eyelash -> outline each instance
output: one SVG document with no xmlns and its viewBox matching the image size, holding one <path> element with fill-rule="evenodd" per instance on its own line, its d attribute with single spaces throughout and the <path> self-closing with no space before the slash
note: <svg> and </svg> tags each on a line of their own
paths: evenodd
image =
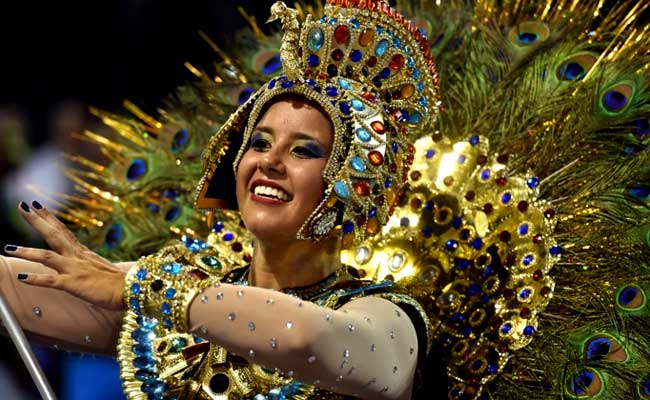
<svg viewBox="0 0 650 400">
<path fill-rule="evenodd" d="M 302 146 L 297 146 L 292 149 L 292 153 L 296 154 L 300 158 L 309 159 L 316 158 L 320 158 L 319 154 L 318 154 L 306 147 Z M 271 147 L 271 143 L 267 140 L 262 138 L 255 138 L 251 144 L 251 148 L 256 151 L 261 152 L 267 151 Z"/>
</svg>

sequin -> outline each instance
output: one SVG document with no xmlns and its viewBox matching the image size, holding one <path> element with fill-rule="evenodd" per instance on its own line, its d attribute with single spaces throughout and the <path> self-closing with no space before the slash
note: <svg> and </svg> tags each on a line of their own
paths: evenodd
<svg viewBox="0 0 650 400">
<path fill-rule="evenodd" d="M 345 358 L 349 358 L 350 356 L 350 351 L 349 349 L 345 349 L 343 353 L 343 357 Z"/>
<path fill-rule="evenodd" d="M 307 45 L 310 50 L 314 52 L 318 52 L 321 48 L 324 43 L 324 34 L 321 28 L 316 27 L 311 29 L 310 30 L 307 37 Z"/>
</svg>

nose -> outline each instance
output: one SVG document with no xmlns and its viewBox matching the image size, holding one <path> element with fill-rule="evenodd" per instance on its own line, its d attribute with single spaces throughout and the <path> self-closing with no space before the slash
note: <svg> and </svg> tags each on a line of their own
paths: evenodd
<svg viewBox="0 0 650 400">
<path fill-rule="evenodd" d="M 260 159 L 258 163 L 258 169 L 270 178 L 282 176 L 286 173 L 286 169 L 281 157 L 272 150 L 265 153 Z"/>
</svg>

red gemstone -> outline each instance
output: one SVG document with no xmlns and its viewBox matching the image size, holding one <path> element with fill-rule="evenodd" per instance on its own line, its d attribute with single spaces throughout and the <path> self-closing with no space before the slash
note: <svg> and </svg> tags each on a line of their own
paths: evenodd
<svg viewBox="0 0 650 400">
<path fill-rule="evenodd" d="M 370 194 L 370 188 L 369 184 L 365 181 L 358 181 L 354 183 L 354 188 L 356 193 L 361 196 L 366 196 Z"/>
<path fill-rule="evenodd" d="M 415 181 L 419 180 L 421 177 L 421 172 L 420 172 L 416 170 L 414 171 L 412 171 L 410 175 L 411 179 Z"/>
<path fill-rule="evenodd" d="M 555 215 L 555 210 L 550 208 L 548 210 L 547 208 L 544 212 L 545 217 L 549 219 L 553 218 Z"/>
<path fill-rule="evenodd" d="M 511 254 L 507 256 L 505 262 L 506 266 L 511 267 L 515 264 L 516 260 L 516 259 L 515 255 Z"/>
<path fill-rule="evenodd" d="M 376 99 L 374 95 L 372 93 L 368 92 L 364 92 L 362 95 L 363 98 L 371 102 L 375 103 Z"/>
<path fill-rule="evenodd" d="M 392 92 L 392 99 L 395 100 L 399 100 L 401 97 L 401 90 L 398 89 Z"/>
<path fill-rule="evenodd" d="M 533 243 L 538 244 L 542 243 L 543 239 L 542 235 L 540 234 L 538 234 L 533 237 Z"/>
<path fill-rule="evenodd" d="M 520 212 L 526 212 L 528 208 L 528 204 L 527 201 L 523 200 L 518 203 L 517 207 Z"/>
<path fill-rule="evenodd" d="M 203 272 L 203 271 L 198 269 L 194 269 L 189 272 L 190 275 L 199 280 L 203 280 L 209 277 L 207 273 Z"/>
<path fill-rule="evenodd" d="M 483 207 L 483 211 L 487 214 L 491 214 L 493 210 L 493 207 L 491 203 L 485 203 Z"/>
<path fill-rule="evenodd" d="M 338 44 L 342 44 L 347 43 L 350 37 L 350 33 L 349 28 L 345 25 L 340 25 L 335 28 L 334 35 L 335 40 Z"/>
<path fill-rule="evenodd" d="M 234 242 L 231 247 L 233 251 L 237 252 L 241 252 L 243 248 L 242 244 L 238 242 Z"/>
<path fill-rule="evenodd" d="M 422 39 L 419 44 L 419 46 L 420 50 L 424 52 L 428 47 L 428 43 L 426 39 Z"/>
<path fill-rule="evenodd" d="M 527 318 L 529 317 L 531 313 L 530 309 L 526 307 L 522 307 L 522 308 L 520 311 L 520 316 L 523 318 Z"/>
<path fill-rule="evenodd" d="M 468 201 L 473 201 L 475 198 L 475 192 L 473 191 L 468 191 L 465 196 L 465 199 Z"/>
<path fill-rule="evenodd" d="M 506 164 L 508 161 L 508 157 L 509 157 L 507 153 L 506 153 L 499 155 L 497 158 L 497 162 L 501 163 L 502 164 Z"/>
<path fill-rule="evenodd" d="M 335 49 L 331 54 L 332 59 L 337 62 L 342 60 L 344 56 L 344 55 L 343 51 L 339 49 Z"/>
<path fill-rule="evenodd" d="M 421 31 L 420 29 L 416 29 L 414 35 L 414 37 L 416 41 L 420 41 L 421 37 Z"/>
<path fill-rule="evenodd" d="M 533 274 L 533 280 L 538 281 L 543 278 L 543 272 L 540 270 L 535 270 Z"/>
<path fill-rule="evenodd" d="M 373 67 L 377 64 L 377 58 L 374 56 L 372 56 L 368 58 L 366 62 L 367 65 L 372 68 Z"/>
<path fill-rule="evenodd" d="M 392 165 L 391 163 L 390 169 L 391 173 L 395 173 L 397 170 L 397 166 L 394 162 Z"/>
<path fill-rule="evenodd" d="M 437 132 L 431 135 L 433 141 L 435 142 L 439 142 L 443 137 L 441 133 Z"/>
<path fill-rule="evenodd" d="M 502 353 L 506 353 L 508 351 L 508 347 L 504 344 L 499 344 L 497 347 L 499 352 Z"/>
<path fill-rule="evenodd" d="M 362 226 L 365 225 L 366 221 L 366 219 L 365 215 L 361 215 L 357 218 L 357 222 L 358 226 Z"/>
<path fill-rule="evenodd" d="M 410 205 L 412 209 L 417 210 L 422 206 L 422 202 L 421 199 L 417 198 L 415 198 L 411 200 Z"/>
<path fill-rule="evenodd" d="M 381 195 L 374 199 L 376 205 L 381 206 L 384 204 L 384 197 Z"/>
<path fill-rule="evenodd" d="M 252 260 L 252 256 L 248 253 L 243 256 L 243 260 L 246 262 L 250 262 Z"/>
<path fill-rule="evenodd" d="M 547 296 L 551 292 L 551 288 L 547 286 L 545 286 L 540 290 L 540 294 L 543 296 Z"/>
<path fill-rule="evenodd" d="M 497 186 L 505 186 L 507 182 L 507 178 L 502 176 L 496 179 Z"/>
<path fill-rule="evenodd" d="M 374 150 L 370 152 L 369 151 L 368 158 L 373 166 L 378 166 L 382 164 L 383 164 L 384 158 L 382 154 L 378 151 Z"/>
<path fill-rule="evenodd" d="M 380 121 L 373 121 L 370 125 L 372 126 L 371 127 L 376 133 L 380 134 L 384 134 L 385 132 L 385 128 L 384 124 Z"/>
<path fill-rule="evenodd" d="M 404 65 L 405 59 L 403 55 L 401 54 L 396 54 L 391 57 L 391 59 L 388 64 L 390 68 L 397 71 L 398 70 Z"/>
</svg>

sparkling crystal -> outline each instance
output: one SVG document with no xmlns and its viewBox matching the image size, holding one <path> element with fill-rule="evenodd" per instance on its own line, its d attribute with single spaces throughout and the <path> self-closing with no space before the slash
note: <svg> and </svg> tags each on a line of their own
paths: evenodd
<svg viewBox="0 0 650 400">
<path fill-rule="evenodd" d="M 248 354 L 250 358 L 254 358 L 255 357 L 255 353 L 253 349 L 250 349 L 248 352 Z"/>
<path fill-rule="evenodd" d="M 397 253 L 392 256 L 390 263 L 391 270 L 399 270 L 402 266 L 405 260 L 405 256 L 401 253 Z"/>
<path fill-rule="evenodd" d="M 202 296 L 201 294 L 200 301 L 203 303 L 207 303 L 208 299 L 208 296 L 204 294 Z"/>
<path fill-rule="evenodd" d="M 366 246 L 361 246 L 356 250 L 355 257 L 355 261 L 360 264 L 365 264 L 370 258 L 371 253 L 369 248 Z"/>
<path fill-rule="evenodd" d="M 42 316 L 42 312 L 41 308 L 37 307 L 34 307 L 32 310 L 33 314 L 39 317 Z"/>
<path fill-rule="evenodd" d="M 167 288 L 164 293 L 164 297 L 167 299 L 171 299 L 175 296 L 176 292 L 177 291 L 173 288 Z"/>
<path fill-rule="evenodd" d="M 186 339 L 182 337 L 177 337 L 173 339 L 172 338 L 170 352 L 174 353 L 178 353 L 182 351 L 182 349 L 186 347 L 188 343 Z"/>
<path fill-rule="evenodd" d="M 381 57 L 385 53 L 389 46 L 390 45 L 388 40 L 387 39 L 383 39 L 376 45 L 375 50 L 375 54 L 377 57 Z"/>
<path fill-rule="evenodd" d="M 86 335 L 84 338 L 84 343 L 89 344 L 91 344 L 93 341 L 91 336 Z"/>
<path fill-rule="evenodd" d="M 181 264 L 177 263 L 169 263 L 171 264 L 166 264 L 162 266 L 162 270 L 167 273 L 169 273 L 173 275 L 178 275 L 181 271 L 183 267 Z"/>
<path fill-rule="evenodd" d="M 343 376 L 339 375 L 335 380 L 337 381 L 335 382 L 341 382 L 339 381 L 343 380 Z"/>
<path fill-rule="evenodd" d="M 308 357 L 307 362 L 310 364 L 314 363 L 316 360 L 316 356 L 312 355 Z"/>
<path fill-rule="evenodd" d="M 272 349 L 277 349 L 278 345 L 276 338 L 271 338 L 269 342 Z"/>
<path fill-rule="evenodd" d="M 274 304 L 274 300 L 272 298 L 268 298 L 266 301 L 266 304 L 270 305 Z"/>
<path fill-rule="evenodd" d="M 221 292 L 218 292 L 216 295 L 216 299 L 219 300 L 223 300 L 224 296 L 225 295 Z"/>
<path fill-rule="evenodd" d="M 307 44 L 309 49 L 314 52 L 318 52 L 324 44 L 324 34 L 321 28 L 315 27 L 310 30 L 307 37 Z"/>
<path fill-rule="evenodd" d="M 375 352 L 376 348 L 376 345 L 375 344 L 371 344 L 370 349 L 371 352 Z"/>
<path fill-rule="evenodd" d="M 133 360 L 133 364 L 136 368 L 141 369 L 150 369 L 154 367 L 155 363 L 153 359 L 153 358 L 148 357 L 144 356 L 139 356 L 141 357 L 137 357 Z"/>
<path fill-rule="evenodd" d="M 244 295 L 244 291 L 242 290 L 238 290 L 237 292 L 237 296 L 239 297 L 243 297 Z"/>
<path fill-rule="evenodd" d="M 256 328 L 255 322 L 251 321 L 248 323 L 248 327 L 249 331 L 254 331 Z"/>
<path fill-rule="evenodd" d="M 397 372 L 398 368 L 399 367 L 395 366 L 393 368 L 393 374 L 395 374 Z"/>
<path fill-rule="evenodd" d="M 168 303 L 163 303 L 161 307 L 161 308 L 163 315 L 170 316 L 172 315 L 172 308 L 170 304 Z"/>
<path fill-rule="evenodd" d="M 393 339 L 395 338 L 395 334 L 394 331 L 390 331 L 389 334 L 390 338 Z"/>
<path fill-rule="evenodd" d="M 349 191 L 347 186 L 345 182 L 341 180 L 337 180 L 334 184 L 334 189 L 337 196 L 343 199 L 345 199 L 349 197 Z"/>
<path fill-rule="evenodd" d="M 359 140 L 365 143 L 369 142 L 371 140 L 371 136 L 366 129 L 362 128 L 358 128 L 356 131 L 356 135 Z"/>
<path fill-rule="evenodd" d="M 349 349 L 345 349 L 343 353 L 343 357 L 345 358 L 349 358 L 350 354 L 350 350 Z"/>
<path fill-rule="evenodd" d="M 331 320 L 331 316 L 330 314 L 326 314 L 324 318 L 326 321 L 330 321 Z"/>
<path fill-rule="evenodd" d="M 233 321 L 236 319 L 236 315 L 235 312 L 229 312 L 227 315 L 228 320 Z"/>
<path fill-rule="evenodd" d="M 350 324 L 348 326 L 348 330 L 351 332 L 353 332 L 355 329 L 354 325 Z"/>
<path fill-rule="evenodd" d="M 287 321 L 285 322 L 285 326 L 287 329 L 291 329 L 293 326 L 293 322 L 291 321 Z"/>
</svg>

